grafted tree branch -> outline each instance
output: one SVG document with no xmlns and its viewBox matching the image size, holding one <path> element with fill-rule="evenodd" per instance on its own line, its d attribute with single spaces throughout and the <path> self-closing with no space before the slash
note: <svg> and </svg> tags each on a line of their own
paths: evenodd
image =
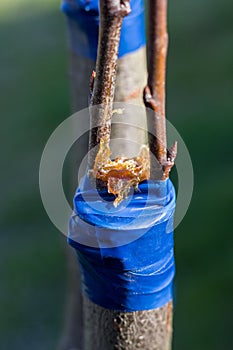
<svg viewBox="0 0 233 350">
<path fill-rule="evenodd" d="M 98 50 L 96 69 L 96 75 L 94 80 L 92 97 L 91 98 L 91 106 L 97 105 L 101 105 L 99 108 L 94 110 L 91 116 L 91 120 L 92 126 L 95 122 L 100 127 L 96 128 L 92 128 L 90 138 L 89 148 L 91 149 L 97 145 L 101 141 L 108 145 L 110 139 L 111 127 L 111 121 L 116 78 L 116 68 L 121 29 L 123 17 L 129 14 L 130 12 L 129 0 L 122 1 L 120 0 L 100 0 L 100 24 Z M 91 160 L 89 161 L 91 167 L 94 163 L 95 153 L 90 153 Z"/>
<path fill-rule="evenodd" d="M 167 22 L 167 0 L 149 0 L 149 16 L 148 20 L 149 24 L 148 60 L 148 80 L 147 85 L 144 90 L 144 102 L 147 108 L 148 106 L 154 113 L 153 126 L 152 125 L 153 135 L 149 135 L 149 142 L 150 150 L 157 159 L 162 168 L 161 178 L 164 179 L 168 178 L 171 169 L 174 164 L 177 151 L 177 143 L 174 144 L 168 152 L 167 149 L 166 126 L 166 115 L 165 111 L 166 99 L 166 64 L 168 43 Z M 151 177 L 154 178 L 155 174 L 153 174 L 154 169 L 152 165 L 151 170 L 152 170 Z"/>
<path fill-rule="evenodd" d="M 171 328 L 172 308 L 172 303 L 170 302 L 163 307 L 155 310 L 148 311 L 140 311 L 132 313 L 125 313 L 113 312 L 102 308 L 85 299 L 84 326 L 87 331 L 85 334 L 84 348 L 89 350 L 94 349 L 104 350 L 111 349 L 123 349 L 132 350 L 136 349 L 153 350 L 166 350 L 170 349 L 171 336 L 172 332 Z M 114 94 L 115 84 L 115 69 L 112 69 L 113 65 L 110 65 L 109 73 L 106 73 L 106 77 L 111 77 L 113 80 L 106 81 L 101 78 L 101 73 L 98 77 L 98 65 L 105 71 L 107 62 L 106 53 L 106 49 L 102 50 L 101 57 L 98 57 L 97 72 L 97 76 L 93 88 L 92 104 L 103 104 L 109 106 L 98 115 L 101 126 L 98 130 L 92 130 L 91 147 L 98 144 L 101 138 L 108 141 L 110 137 L 110 131 L 112 108 L 112 99 Z M 115 15 L 119 16 L 117 22 L 122 21 L 122 17 L 118 14 L 119 6 L 115 7 L 116 5 L 123 4 L 119 1 L 101 1 L 102 5 L 109 5 L 115 4 L 111 9 L 111 16 Z M 111 31 L 108 25 L 105 24 L 105 31 L 107 28 L 107 36 L 111 38 Z M 103 44 L 105 48 L 110 47 L 107 39 Z M 150 89 L 147 95 L 151 94 Z"/>
<path fill-rule="evenodd" d="M 130 13 L 129 0 L 122 1 L 100 0 L 100 24 L 96 74 L 92 75 L 91 87 L 93 84 L 93 91 L 91 99 L 91 127 L 89 161 L 89 165 L 92 169 L 87 173 L 92 182 L 96 182 L 98 188 L 108 187 L 108 192 L 116 196 L 114 203 L 116 207 L 128 194 L 131 187 L 137 188 L 139 182 L 149 178 L 149 156 L 148 147 L 144 146 L 140 151 L 138 156 L 131 159 L 124 157 L 117 157 L 115 161 L 111 161 L 110 157 L 111 153 L 109 145 L 111 130 L 111 122 L 112 116 L 116 77 L 116 67 L 121 30 L 123 17 Z M 99 147 L 93 151 L 93 147 L 99 144 Z"/>
</svg>

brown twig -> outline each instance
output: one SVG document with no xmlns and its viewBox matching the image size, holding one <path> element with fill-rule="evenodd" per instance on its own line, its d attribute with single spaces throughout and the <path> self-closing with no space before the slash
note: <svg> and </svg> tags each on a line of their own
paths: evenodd
<svg viewBox="0 0 233 350">
<path fill-rule="evenodd" d="M 165 105 L 166 101 L 165 87 L 166 75 L 166 63 L 168 42 L 167 25 L 167 0 L 149 0 L 149 32 L 148 55 L 148 80 L 147 85 L 144 90 L 144 105 L 154 111 L 153 135 L 150 135 L 149 140 L 150 151 L 155 155 L 162 168 L 162 179 L 166 179 L 169 175 L 169 173 L 173 165 L 176 154 L 177 144 L 173 145 L 171 150 L 167 152 L 166 125 Z M 151 168 L 153 172 L 153 167 L 151 167 Z"/>
<path fill-rule="evenodd" d="M 97 145 L 101 141 L 108 145 L 110 139 L 111 123 L 116 76 L 116 67 L 122 22 L 123 18 L 130 13 L 129 0 L 100 0 L 100 25 L 98 51 L 97 58 L 96 73 L 91 100 L 91 106 L 100 105 L 97 109 L 94 108 L 91 114 L 91 125 L 98 125 L 98 128 L 92 128 L 90 138 L 89 150 Z M 95 155 L 93 153 L 89 162 L 91 167 L 93 166 Z"/>
<path fill-rule="evenodd" d="M 129 0 L 100 0 L 100 20 L 99 41 L 97 59 L 97 66 L 96 73 L 92 73 L 90 85 L 92 91 L 91 102 L 91 131 L 89 149 L 93 151 L 89 153 L 89 163 L 90 169 L 88 173 L 89 177 L 93 184 L 95 183 L 99 189 L 107 187 L 109 192 L 116 196 L 114 203 L 115 207 L 127 196 L 131 187 L 137 188 L 138 183 L 149 178 L 149 156 L 148 147 L 142 147 L 138 156 L 130 159 L 123 157 L 117 157 L 114 162 L 110 158 L 111 153 L 109 145 L 111 130 L 111 120 L 113 112 L 113 105 L 116 77 L 116 67 L 119 43 L 123 17 L 130 13 Z M 92 150 L 96 145 L 100 145 L 96 149 Z M 97 125 L 99 127 L 92 127 Z"/>
</svg>

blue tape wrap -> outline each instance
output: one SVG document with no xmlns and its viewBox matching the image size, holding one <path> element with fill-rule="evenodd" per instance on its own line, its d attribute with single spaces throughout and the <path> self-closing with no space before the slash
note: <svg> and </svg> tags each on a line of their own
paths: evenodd
<svg viewBox="0 0 233 350">
<path fill-rule="evenodd" d="M 92 188 L 87 178 L 77 191 L 74 198 L 74 212 L 70 219 L 68 241 L 71 246 L 75 248 L 81 268 L 82 284 L 82 291 L 91 301 L 105 308 L 128 312 L 153 309 L 163 306 L 172 299 L 172 283 L 175 271 L 173 244 L 173 221 L 175 206 L 175 190 L 170 180 L 162 181 L 146 181 L 140 184 L 138 191 L 135 191 L 115 209 L 112 203 L 114 196 L 104 192 L 99 193 Z"/>
<path fill-rule="evenodd" d="M 99 19 L 99 11 L 98 0 L 63 0 L 61 8 L 63 12 L 65 12 L 69 19 L 68 23 L 71 26 L 76 26 L 76 31 L 73 27 L 70 30 L 71 47 L 73 51 L 80 55 L 96 60 L 98 43 Z M 144 7 L 144 0 L 130 0 L 131 12 L 128 16 L 123 19 L 122 29 L 119 48 L 119 58 L 144 46 L 146 41 L 145 30 Z"/>
</svg>

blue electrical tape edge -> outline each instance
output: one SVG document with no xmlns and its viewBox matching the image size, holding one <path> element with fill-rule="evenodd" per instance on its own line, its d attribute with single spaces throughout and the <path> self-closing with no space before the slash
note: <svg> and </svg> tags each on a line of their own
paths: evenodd
<svg viewBox="0 0 233 350">
<path fill-rule="evenodd" d="M 70 44 L 72 51 L 79 55 L 95 60 L 97 56 L 98 39 L 99 21 L 99 17 L 95 2 L 91 8 L 86 12 L 83 5 L 76 5 L 81 1 L 70 1 L 66 0 L 61 4 L 61 9 L 67 16 L 70 29 Z M 141 48 L 146 44 L 144 9 L 144 5 L 143 0 L 134 0 L 131 4 L 132 10 L 131 14 L 124 19 L 123 22 L 118 57 L 120 58 Z"/>
<path fill-rule="evenodd" d="M 105 308 L 110 309 L 127 312 L 155 309 L 164 305 L 172 300 L 172 283 L 175 272 L 173 245 L 173 232 L 167 234 L 165 229 L 170 218 L 151 228 L 146 234 L 135 241 L 127 245 L 115 248 L 103 248 L 99 249 L 85 246 L 76 242 L 69 236 L 68 243 L 75 248 L 81 268 L 82 274 L 82 291 L 92 302 Z M 153 241 L 156 234 L 157 254 L 156 261 L 150 261 L 154 259 L 149 249 L 152 237 Z M 171 187 L 171 183 L 169 179 L 167 182 L 174 197 L 174 187 Z M 142 260 L 142 264 L 139 263 L 139 259 Z M 135 269 L 135 264 L 138 265 Z"/>
<path fill-rule="evenodd" d="M 106 288 L 106 280 L 99 278 L 98 274 L 95 270 L 93 271 L 92 265 L 87 266 L 85 259 L 78 250 L 76 242 L 69 238 L 68 239 L 68 243 L 75 248 L 78 259 L 81 272 L 81 288 L 82 294 L 94 303 L 104 308 L 124 312 L 131 312 L 147 310 L 151 310 L 162 307 L 173 300 L 173 280 L 175 273 L 175 269 L 174 258 L 172 259 L 170 267 L 168 271 L 169 273 L 169 279 L 167 279 L 167 286 L 158 287 L 162 289 L 151 293 L 128 293 L 126 289 L 124 295 L 119 295 L 119 288 L 113 285 L 112 286 L 108 279 L 108 285 Z"/>
<path fill-rule="evenodd" d="M 160 290 L 152 293 L 128 293 L 126 290 L 124 296 L 120 295 L 119 297 L 119 288 L 116 286 L 111 286 L 110 290 L 106 290 L 106 284 L 103 279 L 100 279 L 98 284 L 95 280 L 99 278 L 95 271 L 93 274 L 91 267 L 89 267 L 87 277 L 87 269 L 83 267 L 82 259 L 83 259 L 82 255 L 76 251 L 76 252 L 80 266 L 81 274 L 81 290 L 82 294 L 95 304 L 107 309 L 124 312 L 131 312 L 147 310 L 151 310 L 163 307 L 165 305 L 169 302 L 173 300 L 173 280 L 175 273 L 175 266 L 173 262 L 170 268 L 170 274 L 169 283 Z M 68 241 L 71 246 L 77 247 L 76 243 L 69 238 Z M 88 281 L 88 287 L 87 284 L 87 279 Z M 86 265 L 86 261 L 84 264 Z"/>
</svg>

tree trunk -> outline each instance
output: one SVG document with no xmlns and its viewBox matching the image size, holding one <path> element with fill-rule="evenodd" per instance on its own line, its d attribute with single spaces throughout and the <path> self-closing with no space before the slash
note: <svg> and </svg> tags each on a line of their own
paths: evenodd
<svg viewBox="0 0 233 350">
<path fill-rule="evenodd" d="M 170 302 L 164 306 L 154 310 L 144 311 L 128 312 L 128 313 L 109 310 L 92 303 L 88 298 L 84 298 L 84 350 L 169 350 L 171 345 L 172 327 L 172 302 Z"/>
<path fill-rule="evenodd" d="M 69 275 L 67 299 L 66 320 L 60 350 L 112 350 L 117 349 L 132 350 L 136 349 L 147 350 L 169 350 L 171 346 L 172 324 L 172 301 L 164 306 L 154 310 L 130 312 L 121 312 L 109 310 L 101 307 L 93 303 L 81 295 L 80 288 L 80 277 L 76 258 L 71 250 L 68 253 L 68 265 Z M 115 101 L 122 101 L 135 104 L 143 105 L 142 93 L 147 80 L 146 57 L 145 46 L 137 51 L 124 56 L 118 60 L 117 76 L 115 96 Z M 70 71 L 70 75 L 72 88 L 72 105 L 73 112 L 77 111 L 88 106 L 89 84 L 89 80 L 92 70 L 95 66 L 95 62 L 75 54 L 71 50 Z M 112 128 L 111 137 L 118 138 L 132 139 L 132 132 L 135 136 L 135 140 L 140 144 L 147 143 L 146 131 L 132 127 L 126 128 L 118 125 Z M 127 152 L 127 156 L 132 156 L 139 153 L 137 148 L 126 149 L 124 143 L 122 143 L 122 148 L 117 150 L 120 155 Z M 88 150 L 88 143 L 87 136 L 79 150 L 78 159 L 79 163 Z M 141 124 L 146 130 L 146 114 L 135 116 L 135 118 L 140 118 Z M 77 30 L 76 26 L 71 30 Z"/>
</svg>

